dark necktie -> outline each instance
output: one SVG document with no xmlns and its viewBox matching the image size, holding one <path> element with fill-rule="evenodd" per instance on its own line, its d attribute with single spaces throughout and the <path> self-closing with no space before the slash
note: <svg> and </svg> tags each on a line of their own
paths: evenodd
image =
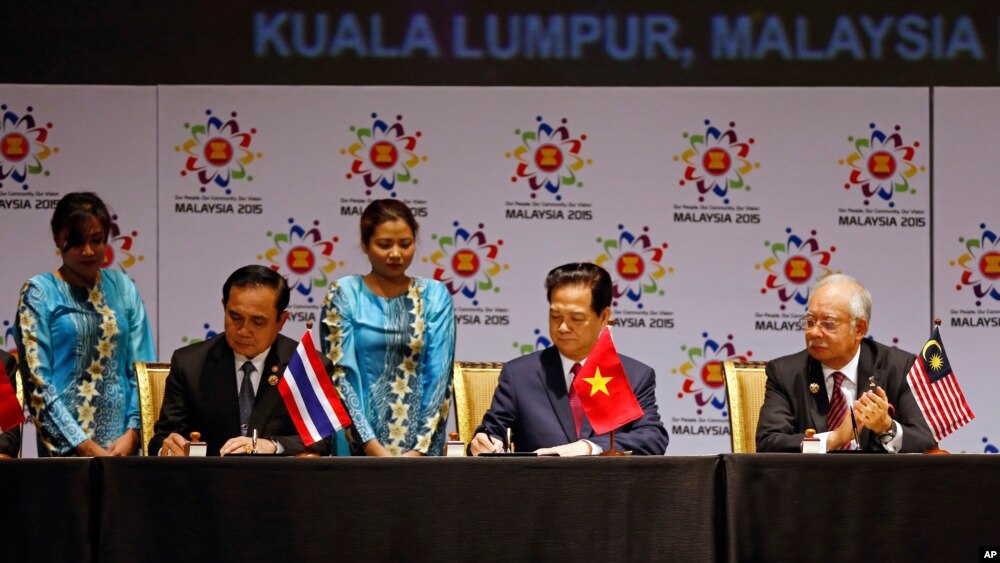
<svg viewBox="0 0 1000 563">
<path fill-rule="evenodd" d="M 834 372 L 832 375 L 834 379 L 834 384 L 831 396 L 829 409 L 827 416 L 827 430 L 832 432 L 836 430 L 844 420 L 847 414 L 848 407 L 843 393 L 841 387 L 845 376 L 840 372 Z M 839 449 L 846 449 L 850 447 L 849 442 Z"/>
<path fill-rule="evenodd" d="M 575 386 L 574 383 L 577 375 L 581 368 L 581 363 L 575 363 L 571 369 L 571 373 L 573 376 L 573 380 L 570 384 L 568 392 L 569 394 L 569 402 L 575 425 L 577 438 L 579 438 L 581 430 L 583 413 L 582 403 L 575 390 Z"/>
<path fill-rule="evenodd" d="M 249 423 L 254 403 L 254 395 L 251 374 L 254 370 L 253 362 L 247 361 L 242 366 L 243 376 L 239 392 L 239 407 L 241 435 L 246 437 L 248 434 Z"/>
</svg>

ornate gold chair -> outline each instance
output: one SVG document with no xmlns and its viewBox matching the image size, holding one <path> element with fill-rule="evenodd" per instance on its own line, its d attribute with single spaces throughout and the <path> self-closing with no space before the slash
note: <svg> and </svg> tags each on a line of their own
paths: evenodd
<svg viewBox="0 0 1000 563">
<path fill-rule="evenodd" d="M 170 363 L 136 362 L 135 367 L 140 407 L 142 446 L 143 455 L 149 455 L 148 444 L 154 433 L 154 425 L 159 416 L 162 403 L 164 398 L 166 381 L 169 374 Z"/>
<path fill-rule="evenodd" d="M 766 384 L 766 362 L 742 362 L 724 361 L 724 372 L 729 414 L 732 449 L 734 453 L 756 453 L 755 435 L 761 407 L 764 401 Z"/>
<path fill-rule="evenodd" d="M 482 422 L 483 416 L 491 404 L 503 364 L 499 362 L 454 362 L 454 383 L 456 418 L 457 427 L 461 441 L 467 445 L 471 440 L 476 427 Z"/>
</svg>

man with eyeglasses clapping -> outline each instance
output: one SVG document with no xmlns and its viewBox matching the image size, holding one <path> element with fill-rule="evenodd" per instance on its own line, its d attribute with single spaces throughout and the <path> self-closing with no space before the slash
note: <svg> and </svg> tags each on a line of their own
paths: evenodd
<svg viewBox="0 0 1000 563">
<path fill-rule="evenodd" d="M 914 355 L 866 338 L 871 314 L 871 295 L 855 278 L 840 273 L 822 278 L 813 288 L 802 325 L 805 330 L 806 350 L 770 361 L 766 367 L 767 385 L 756 433 L 757 452 L 798 452 L 807 428 L 815 430 L 822 451 L 859 450 L 874 452 L 923 452 L 937 446 L 921 414 L 905 376 L 916 360 Z"/>
</svg>

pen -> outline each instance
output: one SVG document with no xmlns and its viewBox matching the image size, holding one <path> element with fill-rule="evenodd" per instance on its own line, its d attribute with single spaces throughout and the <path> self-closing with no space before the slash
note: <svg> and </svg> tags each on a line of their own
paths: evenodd
<svg viewBox="0 0 1000 563">
<path fill-rule="evenodd" d="M 854 437 L 857 449 L 861 449 L 857 426 L 855 417 L 853 412 L 853 408 L 849 409 Z"/>
<path fill-rule="evenodd" d="M 506 430 L 506 451 L 509 453 L 513 452 L 513 445 L 511 439 L 511 429 L 508 427 Z"/>
<path fill-rule="evenodd" d="M 255 428 L 252 433 L 252 453 L 255 454 L 257 453 L 257 429 Z"/>
</svg>

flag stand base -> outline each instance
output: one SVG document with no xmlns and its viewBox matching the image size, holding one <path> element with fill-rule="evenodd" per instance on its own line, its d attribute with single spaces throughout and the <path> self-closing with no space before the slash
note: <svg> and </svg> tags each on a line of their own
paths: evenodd
<svg viewBox="0 0 1000 563">
<path fill-rule="evenodd" d="M 615 449 L 614 436 L 614 430 L 610 430 L 610 439 L 609 448 L 598 455 L 600 457 L 612 457 L 623 456 L 627 455 L 626 453 Z"/>
</svg>

